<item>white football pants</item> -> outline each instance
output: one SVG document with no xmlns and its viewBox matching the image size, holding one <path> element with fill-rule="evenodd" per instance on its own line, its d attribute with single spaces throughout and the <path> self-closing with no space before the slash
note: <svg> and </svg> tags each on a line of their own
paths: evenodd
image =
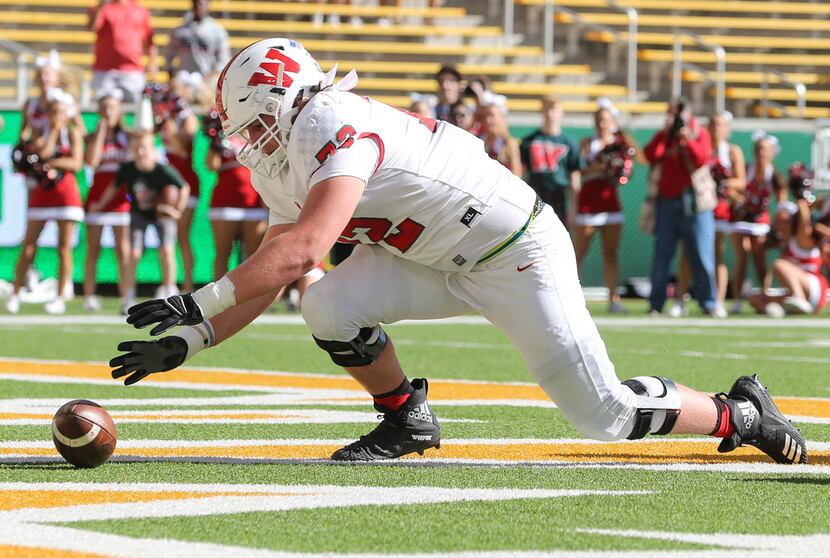
<svg viewBox="0 0 830 558">
<path fill-rule="evenodd" d="M 519 240 L 502 254 L 466 273 L 443 272 L 396 257 L 380 246 L 357 246 L 349 258 L 307 290 L 302 302 L 303 315 L 314 336 L 321 339 L 347 342 L 357 337 L 360 328 L 407 319 L 442 318 L 478 312 L 503 332 L 520 351 L 529 371 L 570 422 L 586 437 L 604 440 L 624 439 L 631 431 L 636 409 L 633 393 L 622 385 L 607 354 L 605 346 L 588 312 L 579 281 L 573 247 L 567 232 L 550 207 L 546 206 Z"/>
</svg>

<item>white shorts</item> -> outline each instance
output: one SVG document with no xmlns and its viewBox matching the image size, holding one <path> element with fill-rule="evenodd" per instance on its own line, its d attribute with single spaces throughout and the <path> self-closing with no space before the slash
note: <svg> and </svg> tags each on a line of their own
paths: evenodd
<svg viewBox="0 0 830 558">
<path fill-rule="evenodd" d="M 247 208 L 225 207 L 213 207 L 209 209 L 208 218 L 214 221 L 264 221 L 268 219 L 268 210 L 263 208 Z"/>
<path fill-rule="evenodd" d="M 80 222 L 84 220 L 84 211 L 82 207 L 72 206 L 64 206 L 62 207 L 31 207 L 28 209 L 27 218 L 29 220 L 46 221 L 51 220 L 64 220 Z"/>
<path fill-rule="evenodd" d="M 734 234 L 742 234 L 752 236 L 766 236 L 769 232 L 771 228 L 769 224 L 749 222 L 740 221 L 731 223 L 732 227 L 730 232 Z"/>
<path fill-rule="evenodd" d="M 599 227 L 607 225 L 620 224 L 624 223 L 624 214 L 621 212 L 602 212 L 604 213 L 586 214 L 577 214 L 575 220 L 576 226 L 593 227 Z"/>
<path fill-rule="evenodd" d="M 86 213 L 85 218 L 86 225 L 107 226 L 128 226 L 130 222 L 130 214 L 127 212 L 104 212 L 100 213 Z"/>
<path fill-rule="evenodd" d="M 588 312 L 579 281 L 573 247 L 569 235 L 550 207 L 545 207 L 520 239 L 496 258 L 467 272 L 444 272 L 396 257 L 379 246 L 357 246 L 350 257 L 306 291 L 303 302 L 303 314 L 313 334 L 325 340 L 352 341 L 361 328 L 408 319 L 424 319 L 450 317 L 477 311 L 507 335 L 520 352 L 529 371 L 566 417 L 584 436 L 607 440 L 623 439 L 630 433 L 635 409 L 633 392 L 621 385 L 602 340 Z"/>
<path fill-rule="evenodd" d="M 823 296 L 826 294 L 822 291 L 826 288 L 826 282 L 824 285 L 820 278 L 813 274 L 808 274 L 808 279 L 809 291 L 807 295 L 808 302 L 812 305 L 814 310 L 819 309 Z"/>
<path fill-rule="evenodd" d="M 716 219 L 715 222 L 715 231 L 719 233 L 728 234 L 735 232 L 735 226 L 734 228 L 735 223 L 728 221 Z"/>
</svg>

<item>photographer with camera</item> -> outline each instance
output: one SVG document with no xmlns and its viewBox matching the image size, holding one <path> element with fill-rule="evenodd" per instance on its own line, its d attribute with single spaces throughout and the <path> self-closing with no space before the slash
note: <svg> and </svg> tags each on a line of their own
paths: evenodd
<svg viewBox="0 0 830 558">
<path fill-rule="evenodd" d="M 701 169 L 709 176 L 708 162 L 712 151 L 711 138 L 708 130 L 697 122 L 686 99 L 679 98 L 672 101 L 667 112 L 664 128 L 655 135 L 644 150 L 644 154 L 659 175 L 653 178 L 657 184 L 655 231 L 655 252 L 651 277 L 650 314 L 661 313 L 666 300 L 669 269 L 676 250 L 678 239 L 682 239 L 692 267 L 694 282 L 694 293 L 702 310 L 707 314 L 719 317 L 716 313 L 714 270 L 714 241 L 715 231 L 713 207 L 701 207 L 694 183 L 698 181 Z M 713 184 L 711 198 L 715 196 Z"/>
<path fill-rule="evenodd" d="M 734 196 L 731 210 L 733 247 L 735 252 L 735 266 L 732 280 L 734 300 L 733 313 L 740 313 L 748 258 L 751 253 L 757 276 L 758 285 L 763 288 L 767 276 L 766 253 L 766 238 L 771 229 L 769 208 L 771 197 L 775 195 L 779 203 L 787 199 L 787 188 L 785 179 L 774 167 L 775 158 L 780 150 L 778 139 L 762 130 L 752 133 L 754 161 L 747 169 L 747 183 L 745 188 Z"/>
<path fill-rule="evenodd" d="M 782 254 L 773 264 L 772 270 L 775 277 L 790 293 L 782 296 L 770 296 L 765 293 L 751 296 L 748 301 L 758 313 L 764 313 L 773 317 L 781 317 L 787 314 L 807 314 L 818 313 L 826 306 L 828 282 L 821 272 L 822 256 L 820 245 L 820 235 L 816 229 L 821 227 L 812 223 L 811 210 L 816 200 L 812 191 L 813 173 L 800 163 L 795 163 L 789 167 L 789 190 L 796 202 L 784 201 L 778 203 L 773 226 L 778 247 L 782 250 Z"/>
<path fill-rule="evenodd" d="M 218 173 L 217 182 L 213 190 L 208 216 L 213 230 L 215 247 L 214 276 L 216 281 L 228 272 L 228 263 L 234 241 L 240 240 L 240 263 L 245 257 L 254 253 L 260 244 L 265 231 L 268 212 L 263 206 L 260 197 L 252 185 L 250 170 L 237 161 L 237 156 L 244 145 L 244 141 L 236 136 L 224 137 L 218 112 L 214 110 L 203 119 L 203 131 L 210 141 L 205 163 L 208 169 Z"/>
<path fill-rule="evenodd" d="M 51 314 L 65 314 L 66 285 L 72 284 L 72 239 L 76 224 L 84 218 L 80 193 L 75 175 L 83 167 L 83 143 L 82 132 L 70 119 L 69 110 L 74 100 L 62 91 L 60 95 L 54 95 L 48 106 L 49 115 L 48 134 L 34 140 L 27 151 L 15 153 L 15 168 L 30 177 L 33 187 L 30 191 L 26 234 L 16 266 L 12 293 L 7 302 L 7 309 L 11 314 L 19 311 L 19 293 L 27 271 L 33 262 L 37 248 L 37 241 L 47 221 L 56 220 L 58 227 L 58 250 L 59 260 L 57 297 L 45 305 L 45 310 Z"/>
<path fill-rule="evenodd" d="M 600 99 L 594 115 L 596 134 L 581 141 L 581 154 L 584 164 L 581 173 L 581 186 L 575 197 L 576 214 L 573 238 L 578 267 L 581 269 L 595 233 L 599 233 L 601 241 L 605 283 L 609 293 L 609 313 L 625 313 L 616 290 L 618 285 L 618 265 L 617 254 L 622 235 L 622 229 L 624 218 L 617 188 L 628 183 L 633 170 L 634 159 L 640 156 L 635 143 L 629 135 L 620 130 L 617 121 L 617 108 L 607 99 Z"/>
</svg>

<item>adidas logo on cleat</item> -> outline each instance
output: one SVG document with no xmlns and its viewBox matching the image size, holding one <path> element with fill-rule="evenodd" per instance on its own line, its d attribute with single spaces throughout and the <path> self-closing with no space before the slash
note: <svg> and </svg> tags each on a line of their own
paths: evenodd
<svg viewBox="0 0 830 558">
<path fill-rule="evenodd" d="M 431 411 L 428 405 L 424 402 L 408 412 L 406 417 L 426 422 L 433 422 L 433 417 Z"/>
<path fill-rule="evenodd" d="M 755 420 L 757 412 L 753 404 L 749 401 L 742 401 L 737 404 L 742 414 L 744 426 L 749 431 Z"/>
<path fill-rule="evenodd" d="M 431 441 L 433 437 L 432 435 L 421 435 L 413 434 L 412 433 L 411 438 L 416 441 Z"/>
</svg>

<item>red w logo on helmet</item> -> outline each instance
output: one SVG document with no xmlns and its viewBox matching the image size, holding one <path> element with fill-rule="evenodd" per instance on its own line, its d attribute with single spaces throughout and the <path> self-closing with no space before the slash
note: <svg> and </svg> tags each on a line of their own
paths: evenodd
<svg viewBox="0 0 830 558">
<path fill-rule="evenodd" d="M 300 64 L 287 56 L 279 49 L 275 48 L 271 48 L 266 56 L 266 60 L 275 60 L 275 62 L 261 62 L 259 67 L 266 72 L 257 72 L 252 75 L 248 83 L 249 86 L 261 85 L 263 84 L 274 85 L 282 87 L 290 87 L 293 82 L 293 78 L 288 73 L 297 73 L 300 69 Z"/>
</svg>

